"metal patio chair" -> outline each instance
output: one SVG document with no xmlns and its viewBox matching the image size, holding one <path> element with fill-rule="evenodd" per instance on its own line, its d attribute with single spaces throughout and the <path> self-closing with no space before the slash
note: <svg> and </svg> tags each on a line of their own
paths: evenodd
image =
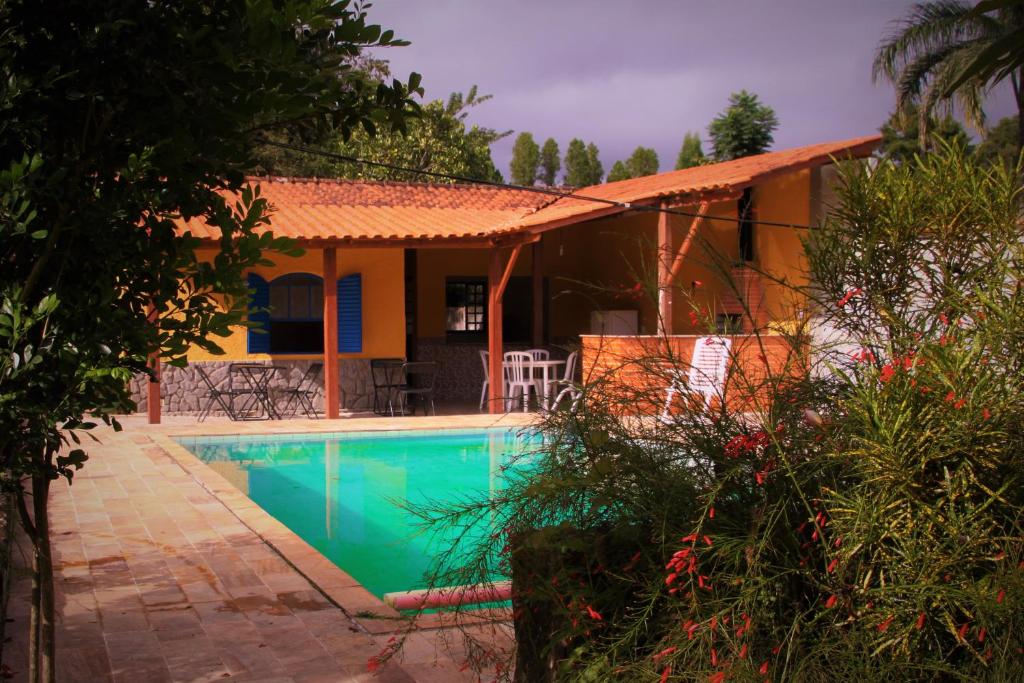
<svg viewBox="0 0 1024 683">
<path fill-rule="evenodd" d="M 373 403 L 372 410 L 377 415 L 394 414 L 393 402 L 396 397 L 395 392 L 404 385 L 405 379 L 401 371 L 405 362 L 404 358 L 376 358 L 370 360 L 370 369 L 373 388 Z"/>
<path fill-rule="evenodd" d="M 407 405 L 411 408 L 411 414 L 415 414 L 415 407 L 411 401 L 416 400 L 423 402 L 424 415 L 426 415 L 428 403 L 432 414 L 437 415 L 433 395 L 438 363 L 433 361 L 421 361 L 419 362 L 405 362 L 402 367 L 402 373 L 405 378 L 405 384 L 396 389 L 399 406 L 399 414 L 404 416 Z"/>
<path fill-rule="evenodd" d="M 286 388 L 280 392 L 287 398 L 280 414 L 290 417 L 297 415 L 300 409 L 310 418 L 315 419 L 319 418 L 314 406 L 313 401 L 319 392 L 319 381 L 323 366 L 323 363 L 312 363 L 307 369 L 296 386 Z"/>
<path fill-rule="evenodd" d="M 206 399 L 206 405 L 201 408 L 197 421 L 201 422 L 205 420 L 216 406 L 220 407 L 231 420 L 238 420 L 237 415 L 233 408 L 234 398 L 244 392 L 230 388 L 226 390 L 218 389 L 201 365 L 194 365 L 196 371 L 207 388 Z"/>
</svg>

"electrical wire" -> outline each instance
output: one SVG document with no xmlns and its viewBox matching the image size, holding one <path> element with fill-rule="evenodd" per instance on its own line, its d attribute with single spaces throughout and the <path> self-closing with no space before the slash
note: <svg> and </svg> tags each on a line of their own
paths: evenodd
<svg viewBox="0 0 1024 683">
<path fill-rule="evenodd" d="M 524 186 L 501 182 L 477 179 L 456 175 L 411 168 L 389 163 L 370 160 L 334 152 L 261 138 L 256 142 L 279 148 L 346 162 L 462 183 L 542 194 L 558 198 L 568 198 L 597 203 L 629 210 L 658 213 L 710 220 L 807 230 L 816 229 L 816 226 L 802 224 L 760 220 L 756 218 L 745 219 L 737 217 L 705 214 L 644 204 L 638 204 L 579 194 L 574 192 L 566 192 L 546 187 Z"/>
</svg>

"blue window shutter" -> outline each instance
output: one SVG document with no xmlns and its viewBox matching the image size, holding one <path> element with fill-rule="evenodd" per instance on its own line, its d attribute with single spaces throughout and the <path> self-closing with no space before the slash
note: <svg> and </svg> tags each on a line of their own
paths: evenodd
<svg viewBox="0 0 1024 683">
<path fill-rule="evenodd" d="M 362 299 L 361 274 L 356 273 L 337 280 L 338 334 L 339 351 L 346 353 L 358 353 L 362 351 Z"/>
<path fill-rule="evenodd" d="M 248 328 L 247 343 L 247 350 L 249 354 L 270 353 L 269 314 L 268 308 L 270 300 L 269 285 L 267 281 L 255 273 L 248 273 L 247 278 L 248 287 L 252 290 L 250 295 L 248 321 L 261 323 L 261 332 L 257 332 L 252 328 Z"/>
</svg>

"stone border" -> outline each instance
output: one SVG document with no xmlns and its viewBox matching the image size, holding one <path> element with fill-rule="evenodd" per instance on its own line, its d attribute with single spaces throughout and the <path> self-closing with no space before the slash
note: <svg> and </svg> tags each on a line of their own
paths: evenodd
<svg viewBox="0 0 1024 683">
<path fill-rule="evenodd" d="M 420 615 L 412 622 L 364 588 L 357 580 L 332 562 L 278 520 L 264 510 L 221 475 L 172 438 L 173 433 L 151 433 L 150 437 L 153 443 L 162 449 L 180 467 L 327 599 L 346 614 L 355 624 L 369 634 L 376 635 L 413 630 L 427 630 L 448 628 L 456 625 L 453 616 L 444 613 Z M 460 623 L 511 622 L 511 609 L 498 608 L 476 615 L 461 615 Z M 443 429 L 425 420 L 426 424 L 410 424 L 399 431 L 417 431 Z M 381 424 L 380 428 L 336 429 L 331 431 L 396 431 L 395 427 Z M 225 436 L 225 434 L 197 434 L 195 428 L 183 427 L 188 433 L 175 435 L 201 438 L 205 436 Z M 266 435 L 294 434 L 317 434 L 316 430 L 296 430 L 292 432 L 262 432 Z M 521 421 L 515 420 L 506 427 L 525 426 Z M 261 432 L 247 430 L 248 435 Z"/>
</svg>

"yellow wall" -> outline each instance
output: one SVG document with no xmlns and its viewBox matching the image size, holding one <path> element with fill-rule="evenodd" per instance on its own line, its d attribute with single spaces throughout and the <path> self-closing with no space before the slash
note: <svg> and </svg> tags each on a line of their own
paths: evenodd
<svg viewBox="0 0 1024 683">
<path fill-rule="evenodd" d="M 337 275 L 339 279 L 353 273 L 362 273 L 362 321 L 363 347 L 361 353 L 341 353 L 340 358 L 401 357 L 405 355 L 404 249 L 365 248 L 337 248 Z M 226 354 L 215 356 L 197 348 L 191 349 L 188 354 L 189 360 L 259 360 L 317 358 L 320 354 L 247 354 L 247 328 L 237 327 L 231 336 L 216 340 Z M 252 271 L 269 281 L 284 274 L 302 272 L 322 276 L 322 252 L 318 249 L 309 249 L 300 257 L 290 257 L 272 254 L 268 257 L 276 263 L 272 266 L 256 266 Z"/>
<path fill-rule="evenodd" d="M 755 230 L 755 258 L 758 266 L 773 279 L 785 282 L 790 285 L 804 287 L 807 283 L 807 263 L 801 240 L 805 231 L 790 228 L 756 225 Z M 763 220 L 808 225 L 811 221 L 811 198 L 812 170 L 805 170 L 771 179 L 756 188 L 754 196 L 755 218 Z M 778 321 L 792 320 L 803 303 L 792 290 L 782 284 L 765 279 L 765 301 L 769 318 Z"/>
</svg>

